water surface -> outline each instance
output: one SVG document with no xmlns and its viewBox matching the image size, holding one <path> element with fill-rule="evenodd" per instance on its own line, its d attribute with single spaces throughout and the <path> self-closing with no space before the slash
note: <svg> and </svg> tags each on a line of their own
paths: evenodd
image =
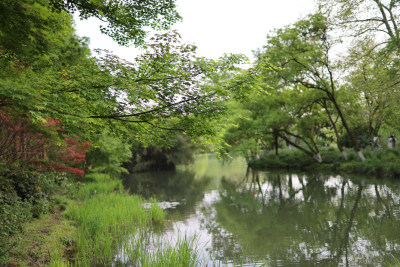
<svg viewBox="0 0 400 267">
<path fill-rule="evenodd" d="M 267 262 L 267 266 L 383 266 L 400 263 L 400 183 L 396 181 L 358 177 L 331 175 L 319 173 L 294 173 L 270 171 L 251 171 L 243 159 L 235 159 L 230 163 L 222 163 L 211 154 L 204 154 L 197 157 L 196 162 L 189 166 L 179 166 L 176 171 L 152 173 L 139 173 L 131 175 L 124 180 L 124 185 L 133 193 L 142 195 L 147 198 L 155 196 L 168 211 L 167 225 L 157 233 L 167 240 L 175 240 L 184 234 L 197 236 L 200 255 L 208 266 L 220 262 L 227 262 L 231 265 L 239 265 L 243 259 L 244 266 L 259 266 Z"/>
</svg>

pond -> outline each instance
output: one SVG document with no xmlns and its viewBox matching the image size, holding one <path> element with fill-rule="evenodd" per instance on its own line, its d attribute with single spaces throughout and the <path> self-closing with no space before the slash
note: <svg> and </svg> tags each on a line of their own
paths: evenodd
<svg viewBox="0 0 400 267">
<path fill-rule="evenodd" d="M 232 266 L 243 264 L 243 266 L 260 266 L 265 263 L 269 266 L 374 266 L 400 264 L 400 183 L 396 181 L 358 177 L 331 175 L 319 173 L 291 173 L 279 171 L 251 171 L 243 159 L 235 159 L 229 163 L 222 163 L 212 154 L 201 154 L 190 166 L 179 166 L 176 171 L 149 173 L 137 173 L 125 178 L 124 185 L 131 192 L 149 198 L 155 196 L 163 207 L 168 210 L 167 224 L 156 233 L 168 240 L 174 240 L 183 235 L 196 235 L 200 255 L 209 267 L 222 262 Z"/>
</svg>

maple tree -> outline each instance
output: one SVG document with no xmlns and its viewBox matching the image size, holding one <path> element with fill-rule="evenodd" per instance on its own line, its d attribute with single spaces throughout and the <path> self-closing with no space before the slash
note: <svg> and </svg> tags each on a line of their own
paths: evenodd
<svg viewBox="0 0 400 267">
<path fill-rule="evenodd" d="M 44 170 L 52 169 L 64 172 L 66 171 L 79 176 L 83 176 L 85 171 L 80 168 L 85 161 L 87 151 L 89 147 L 89 143 L 85 142 L 79 142 L 79 137 L 63 137 L 63 140 L 58 140 L 54 137 L 57 131 L 63 130 L 58 126 L 61 122 L 50 118 L 40 128 L 33 126 L 28 118 L 15 118 L 1 110 L 0 115 L 0 161 L 4 169 L 8 169 L 7 176 L 11 175 L 25 167 L 38 168 Z"/>
</svg>

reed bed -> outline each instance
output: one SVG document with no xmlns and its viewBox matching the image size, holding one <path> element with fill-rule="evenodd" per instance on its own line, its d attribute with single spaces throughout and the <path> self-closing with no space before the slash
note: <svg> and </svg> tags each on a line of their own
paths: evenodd
<svg viewBox="0 0 400 267">
<path fill-rule="evenodd" d="M 151 267 L 162 267 L 166 266 L 175 267 L 185 267 L 204 266 L 199 257 L 197 240 L 195 236 L 191 237 L 184 236 L 175 241 L 167 240 L 163 240 L 159 237 L 151 232 L 147 231 L 142 231 L 129 239 L 120 249 L 117 260 L 115 262 L 121 265 Z"/>
<path fill-rule="evenodd" d="M 194 241 L 185 237 L 173 246 L 160 240 L 147 238 L 152 226 L 163 224 L 166 213 L 157 203 L 155 199 L 147 201 L 138 196 L 130 195 L 123 189 L 120 180 L 111 180 L 108 175 L 94 174 L 89 177 L 92 182 L 82 185 L 75 194 L 76 200 L 68 205 L 65 215 L 76 227 L 76 236 L 74 242 L 75 251 L 72 258 L 66 259 L 57 254 L 52 256 L 49 266 L 109 266 L 113 264 L 120 265 L 132 264 L 136 266 L 198 266 L 198 258 Z"/>
</svg>

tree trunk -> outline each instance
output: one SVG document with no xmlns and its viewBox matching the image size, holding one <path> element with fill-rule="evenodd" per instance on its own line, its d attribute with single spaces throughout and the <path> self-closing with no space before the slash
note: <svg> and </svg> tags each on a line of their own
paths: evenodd
<svg viewBox="0 0 400 267">
<path fill-rule="evenodd" d="M 278 156 L 278 148 L 279 150 L 278 143 L 278 134 L 276 133 L 272 134 L 274 135 L 275 147 L 275 155 Z"/>
<path fill-rule="evenodd" d="M 338 129 L 337 130 L 336 124 L 333 119 L 331 114 L 326 103 L 326 101 L 324 98 L 323 103 L 323 107 L 326 111 L 328 115 L 328 117 L 332 126 L 332 127 L 334 130 L 337 141 L 337 144 L 338 148 L 343 156 L 346 160 L 348 159 L 347 154 L 343 147 L 341 143 L 341 141 Z"/>
<path fill-rule="evenodd" d="M 318 151 L 318 153 L 313 155 L 313 158 L 320 163 L 322 162 L 322 158 L 320 153 Z"/>
<path fill-rule="evenodd" d="M 358 154 L 362 161 L 365 161 L 365 157 L 364 157 L 359 145 L 358 141 L 356 137 L 353 133 L 348 125 L 346 120 L 344 117 L 338 104 L 333 96 L 331 96 L 330 99 L 334 105 L 336 109 L 344 127 L 352 140 L 354 147 L 354 149 Z"/>
<path fill-rule="evenodd" d="M 288 138 L 285 135 L 281 134 L 278 136 L 280 137 L 286 141 L 289 144 L 297 148 L 302 151 L 308 155 L 312 157 L 320 163 L 322 162 L 322 160 L 321 156 L 319 152 L 310 151 L 304 148 L 299 145 L 298 145 L 294 142 L 293 142 Z"/>
</svg>

